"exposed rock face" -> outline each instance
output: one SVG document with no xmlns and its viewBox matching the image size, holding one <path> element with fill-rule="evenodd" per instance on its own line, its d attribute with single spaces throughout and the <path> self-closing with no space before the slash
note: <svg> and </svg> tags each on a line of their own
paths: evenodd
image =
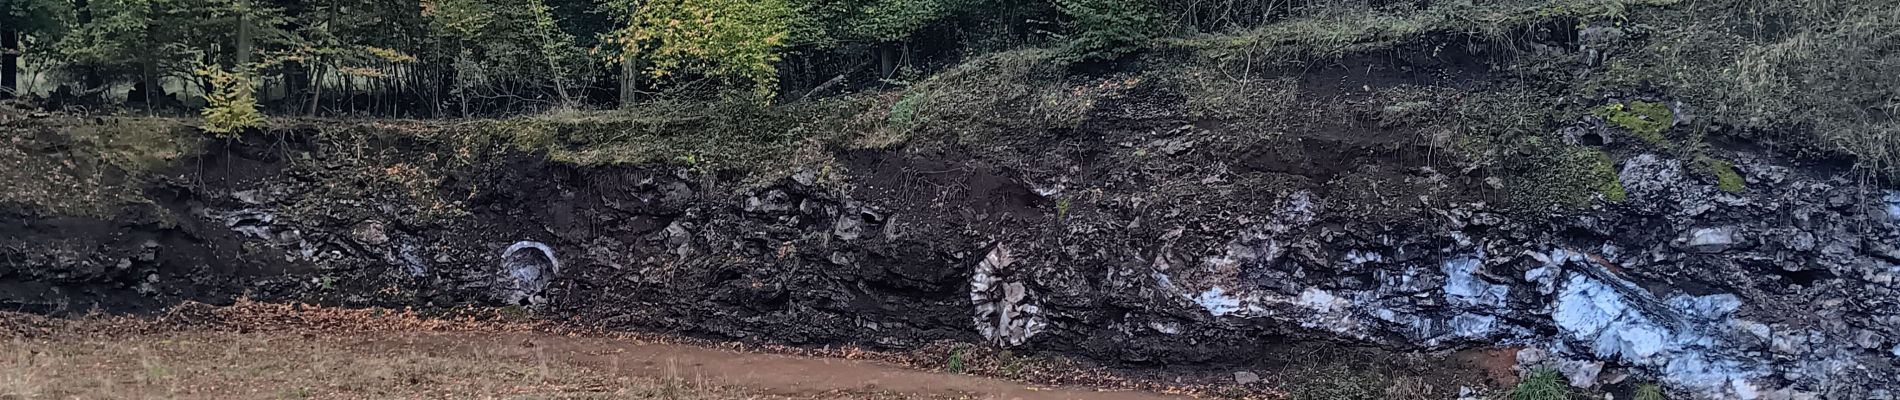
<svg viewBox="0 0 1900 400">
<path fill-rule="evenodd" d="M 1688 398 L 1793 399 L 1892 399 L 1900 385 L 1900 246 L 1900 195 L 1821 173 L 1739 158 L 1749 188 L 1740 194 L 1721 191 L 1676 160 L 1650 153 L 1624 157 L 1618 174 L 1629 200 L 1554 214 L 1501 210 L 1478 199 L 1445 195 L 1488 185 L 1459 186 L 1430 169 L 1384 172 L 1366 185 L 1367 167 L 1303 176 L 1284 186 L 1260 183 L 1265 172 L 1234 172 L 1210 140 L 1182 138 L 1165 143 L 1155 157 L 1213 157 L 1198 166 L 1157 172 L 1075 164 L 1032 171 L 1007 170 L 979 160 L 938 160 L 888 151 L 850 154 L 843 184 L 824 184 L 809 170 L 761 185 L 742 186 L 673 168 L 579 168 L 517 155 L 505 166 L 443 171 L 442 197 L 464 199 L 459 214 L 438 215 L 416 197 L 327 191 L 364 178 L 321 165 L 179 189 L 195 195 L 157 199 L 163 210 L 179 210 L 176 225 L 133 223 L 81 229 L 69 221 L 25 220 L 36 234 L 0 243 L 5 303 L 82 310 L 87 302 L 124 306 L 181 299 L 227 299 L 240 294 L 354 305 L 509 304 L 594 323 L 804 344 L 850 342 L 903 347 L 949 338 L 1134 363 L 1245 362 L 1243 349 L 1265 342 L 1336 340 L 1406 351 L 1522 346 L 1525 367 L 1554 367 L 1581 387 L 1627 376 L 1658 380 Z"/>
<path fill-rule="evenodd" d="M 1018 276 L 1014 276 L 1008 268 L 1014 261 L 1005 245 L 998 245 L 980 261 L 970 279 L 971 300 L 975 308 L 975 323 L 979 333 L 997 345 L 1012 346 L 1022 345 L 1031 337 L 1040 332 L 1045 324 L 1039 316 L 1040 307 L 1030 302 L 1035 298 Z"/>
<path fill-rule="evenodd" d="M 501 270 L 497 275 L 500 281 L 495 295 L 507 304 L 530 305 L 542 304 L 545 300 L 541 294 L 560 271 L 560 263 L 554 256 L 554 250 L 541 242 L 523 241 L 510 245 L 501 255 Z"/>
</svg>

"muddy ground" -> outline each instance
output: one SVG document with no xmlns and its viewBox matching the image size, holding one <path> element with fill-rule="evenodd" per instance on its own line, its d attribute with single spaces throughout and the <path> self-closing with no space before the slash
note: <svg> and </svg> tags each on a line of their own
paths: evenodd
<svg viewBox="0 0 1900 400">
<path fill-rule="evenodd" d="M 0 313 L 0 398 L 206 398 L 547 398 L 580 399 L 639 398 L 672 399 L 894 399 L 1147 400 L 1198 398 L 1283 398 L 1287 393 L 1261 381 L 1242 386 L 1191 373 L 1101 369 L 1058 358 L 1011 356 L 959 345 L 903 352 L 888 352 L 854 347 L 814 349 L 756 345 L 653 334 L 575 330 L 499 310 L 461 309 L 449 314 L 426 317 L 403 311 L 338 309 L 242 302 L 226 308 L 192 303 L 147 317 L 97 315 L 78 318 L 51 318 L 30 314 Z M 1421 374 L 1404 386 L 1381 388 L 1387 399 L 1423 399 L 1436 380 Z M 1346 375 L 1308 375 L 1301 379 L 1351 379 Z"/>
</svg>

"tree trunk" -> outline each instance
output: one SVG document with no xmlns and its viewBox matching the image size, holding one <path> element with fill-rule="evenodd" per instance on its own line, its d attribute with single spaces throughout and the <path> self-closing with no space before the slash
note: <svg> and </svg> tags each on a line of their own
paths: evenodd
<svg viewBox="0 0 1900 400">
<path fill-rule="evenodd" d="M 248 70 L 252 55 L 253 35 L 248 18 L 250 11 L 248 1 L 244 0 L 239 0 L 240 10 L 236 17 L 235 64 L 232 69 L 241 71 Z"/>
<path fill-rule="evenodd" d="M 158 77 L 158 70 L 155 57 L 151 53 L 152 49 L 148 46 L 142 59 L 140 64 L 141 70 L 140 80 L 144 87 L 143 94 L 143 99 L 146 105 L 148 113 L 155 112 L 155 92 L 162 92 L 163 89 Z"/>
<path fill-rule="evenodd" d="M 162 93 L 163 89 L 158 77 L 159 76 L 155 46 L 143 46 L 140 56 L 140 82 L 144 85 L 143 100 L 149 113 L 155 113 L 155 99 L 154 92 Z M 147 39 L 156 38 L 157 24 L 146 24 L 144 34 Z M 158 15 L 157 4 L 148 2 L 148 15 Z"/>
<path fill-rule="evenodd" d="M 311 98 L 309 105 L 309 115 L 314 116 L 318 115 L 322 86 L 323 88 L 321 63 L 312 63 L 311 68 L 310 80 Z"/>
<path fill-rule="evenodd" d="M 15 97 L 19 88 L 18 81 L 19 67 L 18 63 L 21 44 L 19 31 L 9 30 L 0 31 L 0 99 L 7 99 Z"/>
<path fill-rule="evenodd" d="M 887 43 L 879 44 L 880 75 L 880 79 L 888 79 L 892 77 L 896 69 L 897 49 L 893 44 Z"/>
<path fill-rule="evenodd" d="M 623 109 L 631 108 L 637 100 L 637 83 L 638 73 L 635 62 L 632 57 L 622 57 L 621 64 L 619 91 L 620 107 Z"/>
</svg>

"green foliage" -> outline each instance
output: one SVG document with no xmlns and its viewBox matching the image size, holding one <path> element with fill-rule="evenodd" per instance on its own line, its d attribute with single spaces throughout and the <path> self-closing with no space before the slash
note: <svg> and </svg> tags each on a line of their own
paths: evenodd
<svg viewBox="0 0 1900 400">
<path fill-rule="evenodd" d="M 1652 145 L 1664 145 L 1668 142 L 1662 133 L 1673 125 L 1673 113 L 1666 104 L 1641 101 L 1630 101 L 1627 106 L 1623 103 L 1611 103 L 1592 110 L 1593 114 L 1606 120 L 1610 123 L 1629 131 L 1638 138 Z"/>
<path fill-rule="evenodd" d="M 7 6 L 0 6 L 0 26 L 8 27 L 28 36 L 58 36 L 64 31 L 72 16 L 71 4 L 67 1 L 57 0 L 8 0 Z"/>
<path fill-rule="evenodd" d="M 158 39 L 154 28 L 160 24 L 160 3 L 150 0 L 95 0 L 90 3 L 91 23 L 79 26 L 59 43 L 58 50 L 68 63 L 98 72 L 137 73 L 140 62 L 164 63 L 168 61 L 181 62 L 187 49 L 181 43 Z"/>
<path fill-rule="evenodd" d="M 1743 178 L 1736 170 L 1732 163 L 1708 156 L 1700 156 L 1695 159 L 1698 168 L 1716 178 L 1718 188 L 1729 193 L 1742 193 L 1745 189 L 1745 183 Z"/>
<path fill-rule="evenodd" d="M 204 130 L 215 134 L 232 135 L 243 130 L 263 126 L 265 116 L 258 110 L 255 96 L 256 80 L 243 70 L 235 72 L 212 66 L 205 66 L 198 70 L 199 74 L 210 80 L 213 89 L 205 94 L 207 105 L 202 112 L 204 119 Z"/>
<path fill-rule="evenodd" d="M 1069 19 L 1068 26 L 1072 34 L 1066 46 L 1066 52 L 1071 56 L 1083 60 L 1099 60 L 1112 59 L 1131 52 L 1145 45 L 1147 41 L 1156 35 L 1161 25 L 1159 12 L 1150 0 L 1054 0 L 1059 10 Z"/>
<path fill-rule="evenodd" d="M 859 13 L 858 19 L 847 28 L 856 37 L 860 37 L 879 42 L 894 42 L 906 40 L 917 31 L 940 18 L 948 11 L 947 7 L 938 0 L 875 0 L 864 7 Z"/>
<path fill-rule="evenodd" d="M 1561 375 L 1554 370 L 1545 368 L 1537 370 L 1516 385 L 1511 392 L 1510 396 L 1512 400 L 1569 400 L 1571 394 L 1568 386 Z"/>
<path fill-rule="evenodd" d="M 525 7 L 534 22 L 527 31 L 530 41 L 538 45 L 540 60 L 547 65 L 548 80 L 554 84 L 557 93 L 563 98 L 563 106 L 571 107 L 576 105 L 578 93 L 570 93 L 571 84 L 567 81 L 588 71 L 586 61 L 576 50 L 575 37 L 560 29 L 554 18 L 553 10 L 543 1 L 533 1 Z"/>
<path fill-rule="evenodd" d="M 521 96 L 517 93 L 488 93 L 484 91 L 526 85 L 547 89 L 561 97 L 559 106 L 571 106 L 579 95 L 576 81 L 595 72 L 595 63 L 578 46 L 576 37 L 561 29 L 552 9 L 545 0 L 512 1 L 492 0 L 429 0 L 423 4 L 422 14 L 428 19 L 429 35 L 443 47 L 434 57 L 450 63 L 456 71 L 454 89 L 462 96 Z M 346 57 L 345 65 L 354 62 L 375 65 L 380 57 L 367 51 L 376 47 L 357 41 L 354 43 L 338 43 L 329 49 L 336 55 Z M 374 71 L 342 69 L 358 76 L 374 76 Z"/>
<path fill-rule="evenodd" d="M 1661 387 L 1656 384 L 1650 383 L 1638 385 L 1633 396 L 1633 400 L 1665 400 L 1665 396 Z"/>
<path fill-rule="evenodd" d="M 639 57 L 646 61 L 649 75 L 660 78 L 683 74 L 696 74 L 724 80 L 733 85 L 749 85 L 751 94 L 760 99 L 768 99 L 776 92 L 779 51 L 789 36 L 790 7 L 782 0 L 657 0 L 632 5 L 629 0 L 618 0 L 616 8 L 627 25 L 612 34 L 609 41 L 620 45 L 621 57 Z"/>
<path fill-rule="evenodd" d="M 211 91 L 209 80 L 200 79 L 199 66 L 205 61 L 234 68 L 253 68 L 255 59 L 240 60 L 240 56 L 253 56 L 260 53 L 280 52 L 294 40 L 281 26 L 288 22 L 282 11 L 262 0 L 92 0 L 86 6 L 88 21 L 76 24 L 52 46 L 55 62 L 47 64 L 66 69 L 67 75 L 82 78 L 83 94 L 94 95 L 107 89 L 103 85 L 129 81 L 147 85 L 147 96 L 160 95 L 158 85 L 166 78 L 197 86 L 184 89 L 205 92 Z M 240 48 L 250 52 L 240 54 Z"/>
</svg>

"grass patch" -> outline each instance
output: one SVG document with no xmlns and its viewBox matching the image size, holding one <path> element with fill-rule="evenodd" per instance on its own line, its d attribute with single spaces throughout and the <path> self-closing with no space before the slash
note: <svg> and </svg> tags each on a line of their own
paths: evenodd
<svg viewBox="0 0 1900 400">
<path fill-rule="evenodd" d="M 1573 157 L 1582 157 L 1579 161 L 1586 164 L 1586 182 L 1592 182 L 1596 192 L 1606 200 L 1612 202 L 1621 202 L 1627 199 L 1627 194 L 1620 181 L 1612 159 L 1603 151 L 1590 150 L 1581 155 L 1573 153 Z"/>
<path fill-rule="evenodd" d="M 1570 400 L 1571 393 L 1561 374 L 1551 369 L 1540 369 L 1535 371 L 1513 388 L 1510 394 L 1511 400 Z"/>
<path fill-rule="evenodd" d="M 946 368 L 950 373 L 961 374 L 965 371 L 964 359 L 965 347 L 958 346 L 953 348 L 947 357 L 945 362 Z"/>
<path fill-rule="evenodd" d="M 1108 93 L 1123 88 L 1108 82 L 1067 79 L 1066 64 L 1057 50 L 1026 49 L 984 55 L 931 77 L 908 89 L 891 110 L 892 126 L 910 139 L 923 138 L 944 140 L 954 144 L 987 148 L 1023 148 L 1078 127 L 1099 99 Z"/>
<path fill-rule="evenodd" d="M 1481 42 L 1503 48 L 1516 48 L 1514 34 L 1551 21 L 1621 21 L 1641 7 L 1677 4 L 1679 0 L 1507 0 L 1479 5 L 1474 2 L 1434 2 L 1426 9 L 1403 7 L 1330 6 L 1314 7 L 1302 15 L 1252 29 L 1228 33 L 1178 37 L 1159 40 L 1155 47 L 1165 51 L 1181 51 L 1225 62 L 1255 65 L 1294 65 L 1358 53 L 1390 49 L 1433 36 L 1458 37 L 1478 37 Z"/>
<path fill-rule="evenodd" d="M 1618 56 L 1584 86 L 1604 92 L 1624 92 L 1637 88 L 1662 91 L 1698 108 L 1698 117 L 1738 127 L 1730 133 L 1740 138 L 1775 142 L 1781 150 L 1800 155 L 1832 157 L 1847 154 L 1890 178 L 1900 177 L 1900 89 L 1900 52 L 1890 51 L 1900 45 L 1900 2 L 1754 0 L 1689 2 L 1685 6 L 1630 15 L 1631 25 L 1649 39 L 1604 50 Z"/>
<path fill-rule="evenodd" d="M 1656 384 L 1650 383 L 1638 385 L 1633 395 L 1633 400 L 1665 400 L 1665 396 L 1661 387 Z"/>
</svg>

